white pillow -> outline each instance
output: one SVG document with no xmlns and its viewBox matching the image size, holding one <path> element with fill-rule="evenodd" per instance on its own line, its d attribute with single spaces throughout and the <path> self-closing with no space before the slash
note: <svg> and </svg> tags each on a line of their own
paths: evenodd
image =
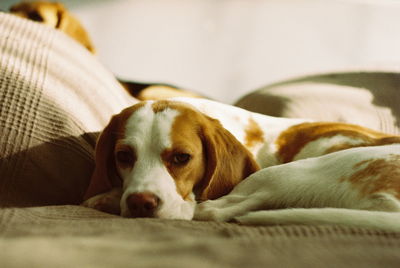
<svg viewBox="0 0 400 268">
<path fill-rule="evenodd" d="M 266 87 L 249 94 L 238 101 L 237 106 L 257 112 L 274 116 L 297 118 L 309 118 L 320 121 L 333 121 L 357 124 L 392 134 L 400 134 L 400 73 L 370 72 L 350 72 L 312 76 L 285 82 Z"/>
</svg>

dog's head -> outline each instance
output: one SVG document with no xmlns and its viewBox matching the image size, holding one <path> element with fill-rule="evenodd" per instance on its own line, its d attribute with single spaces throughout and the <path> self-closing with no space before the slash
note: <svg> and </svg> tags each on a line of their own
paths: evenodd
<svg viewBox="0 0 400 268">
<path fill-rule="evenodd" d="M 249 151 L 216 120 L 204 115 L 191 106 L 180 102 L 168 101 L 153 102 L 149 101 L 137 104 L 124 110 L 119 114 L 113 117 L 108 125 L 101 134 L 97 143 L 95 156 L 96 166 L 89 187 L 85 196 L 86 199 L 108 190 L 112 187 L 122 187 L 123 193 L 120 204 L 122 216 L 131 217 L 150 217 L 184 219 L 192 219 L 196 201 L 200 201 L 217 198 L 230 192 L 235 185 L 259 168 Z"/>
<path fill-rule="evenodd" d="M 45 24 L 53 28 L 55 28 L 64 32 L 87 48 L 90 52 L 94 53 L 95 49 L 86 31 L 79 21 L 60 3 L 55 2 L 41 1 L 35 1 L 31 2 L 22 2 L 14 5 L 10 7 L 10 12 L 15 15 L 41 23 Z"/>
</svg>

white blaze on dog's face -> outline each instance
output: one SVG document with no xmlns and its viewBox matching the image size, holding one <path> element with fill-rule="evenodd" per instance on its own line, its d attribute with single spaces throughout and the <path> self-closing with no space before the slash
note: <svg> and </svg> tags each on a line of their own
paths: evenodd
<svg viewBox="0 0 400 268">
<path fill-rule="evenodd" d="M 196 200 L 214 199 L 228 193 L 236 184 L 259 168 L 249 152 L 216 120 L 208 117 L 198 111 L 191 106 L 183 103 L 170 101 L 149 101 L 137 104 L 124 110 L 113 118 L 100 136 L 96 148 L 96 167 L 86 197 L 88 198 L 108 190 L 111 186 L 118 187 L 122 186 L 123 193 L 120 203 L 121 215 L 127 217 L 149 217 L 181 219 L 192 219 Z"/>
<path fill-rule="evenodd" d="M 134 112 L 126 122 L 126 130 L 123 138 L 118 140 L 115 149 L 117 171 L 123 180 L 123 195 L 121 201 L 121 215 L 126 216 L 132 216 L 126 200 L 131 194 L 148 192 L 153 194 L 159 198 L 159 207 L 155 212 L 155 216 L 162 218 L 192 218 L 195 202 L 192 187 L 203 178 L 205 162 L 201 141 L 198 135 L 199 130 L 192 128 L 178 129 L 184 127 L 178 122 L 190 119 L 177 110 L 168 108 L 158 110 L 149 102 Z"/>
</svg>

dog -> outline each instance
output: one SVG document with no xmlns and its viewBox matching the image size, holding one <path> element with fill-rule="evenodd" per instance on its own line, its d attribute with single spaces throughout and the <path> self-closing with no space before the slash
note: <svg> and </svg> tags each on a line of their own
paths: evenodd
<svg viewBox="0 0 400 268">
<path fill-rule="evenodd" d="M 327 122 L 315 122 L 311 120 L 278 118 L 254 113 L 232 106 L 204 99 L 177 98 L 168 100 L 141 102 L 114 116 L 99 137 L 95 156 L 96 166 L 82 205 L 103 211 L 128 217 L 150 217 L 171 219 L 233 221 L 245 224 L 317 224 L 328 223 L 400 231 L 400 137 L 382 133 L 356 125 Z"/>
<path fill-rule="evenodd" d="M 81 44 L 92 53 L 95 53 L 95 49 L 91 40 L 88 34 L 80 22 L 65 8 L 63 4 L 55 2 L 39 1 L 34 1 L 30 2 L 24 2 L 18 3 L 10 7 L 11 14 L 47 25 L 63 32 Z"/>
<path fill-rule="evenodd" d="M 44 24 L 63 32 L 86 48 L 90 52 L 94 54 L 96 53 L 96 49 L 87 32 L 79 20 L 72 15 L 63 4 L 57 2 L 41 1 L 33 1 L 29 2 L 21 2 L 10 7 L 11 14 L 40 23 Z M 147 83 L 135 81 L 129 81 L 120 78 L 116 78 L 123 88 L 133 97 L 139 100 L 160 100 L 173 97 L 183 97 L 204 98 L 206 97 L 201 94 L 172 85 L 164 83 Z"/>
</svg>

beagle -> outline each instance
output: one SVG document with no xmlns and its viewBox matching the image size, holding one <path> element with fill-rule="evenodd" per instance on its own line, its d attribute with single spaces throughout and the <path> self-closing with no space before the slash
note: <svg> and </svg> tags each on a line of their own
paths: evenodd
<svg viewBox="0 0 400 268">
<path fill-rule="evenodd" d="M 92 53 L 95 54 L 96 50 L 87 32 L 80 22 L 67 10 L 63 4 L 57 2 L 39 1 L 33 1 L 18 3 L 10 7 L 10 12 L 15 15 L 20 17 L 41 23 L 61 31 L 68 35 L 83 46 Z M 204 98 L 204 96 L 194 92 L 190 91 L 171 85 L 163 83 L 145 83 L 134 81 L 126 81 L 128 80 L 118 78 L 117 80 L 130 95 L 140 100 L 158 100 L 173 97 L 183 97 Z"/>
<path fill-rule="evenodd" d="M 189 219 L 227 221 L 235 221 L 246 224 L 317 224 L 326 223 L 378 228 L 400 231 L 400 137 L 382 133 L 359 126 L 341 123 L 319 122 L 303 119 L 277 118 L 254 113 L 235 107 L 203 99 L 185 98 L 141 102 L 114 116 L 99 137 L 95 156 L 96 166 L 85 196 L 85 206 L 128 217 L 150 217 L 174 219 Z"/>
<path fill-rule="evenodd" d="M 59 30 L 64 32 L 71 37 L 88 49 L 90 52 L 95 53 L 95 49 L 90 38 L 88 34 L 84 28 L 79 21 L 65 8 L 63 4 L 55 2 L 41 1 L 32 1 L 30 2 L 24 2 L 18 3 L 10 7 L 10 12 L 15 15 L 24 18 L 41 23 L 45 24 L 51 27 Z"/>
</svg>

